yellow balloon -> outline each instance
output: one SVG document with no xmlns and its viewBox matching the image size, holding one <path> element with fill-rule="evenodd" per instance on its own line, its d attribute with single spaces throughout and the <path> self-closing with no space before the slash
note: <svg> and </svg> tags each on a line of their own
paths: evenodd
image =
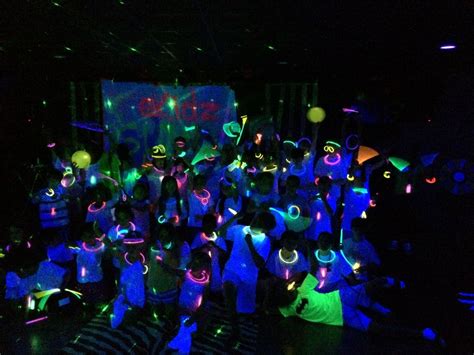
<svg viewBox="0 0 474 355">
<path fill-rule="evenodd" d="M 313 107 L 309 109 L 307 113 L 307 118 L 310 122 L 314 123 L 318 123 L 322 122 L 325 118 L 326 114 L 323 108 L 319 107 Z"/>
<path fill-rule="evenodd" d="M 73 164 L 77 167 L 81 169 L 85 169 L 88 168 L 91 162 L 91 157 L 89 153 L 85 151 L 76 151 L 72 156 L 71 160 Z"/>
</svg>

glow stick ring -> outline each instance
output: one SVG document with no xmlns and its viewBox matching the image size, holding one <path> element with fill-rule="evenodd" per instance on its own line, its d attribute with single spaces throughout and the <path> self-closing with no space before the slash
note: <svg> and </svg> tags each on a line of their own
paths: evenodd
<svg viewBox="0 0 474 355">
<path fill-rule="evenodd" d="M 192 275 L 191 270 L 188 270 L 187 275 L 188 278 L 195 282 L 199 284 L 206 284 L 209 280 L 209 275 L 205 272 L 203 272 L 201 277 L 197 278 Z"/>
<path fill-rule="evenodd" d="M 133 265 L 133 263 L 131 263 L 128 259 L 128 254 L 129 254 L 127 251 L 124 255 L 124 258 L 128 265 Z M 145 264 L 145 259 L 146 261 L 144 254 L 140 252 L 141 263 L 144 264 Z"/>
<path fill-rule="evenodd" d="M 293 219 L 294 220 L 298 219 L 300 215 L 301 211 L 301 209 L 296 205 L 289 205 L 287 209 L 289 218 Z M 290 211 L 294 211 L 292 210 L 296 210 L 296 215 Z"/>
<path fill-rule="evenodd" d="M 106 203 L 104 200 L 102 204 L 99 208 L 96 208 L 94 207 L 96 203 L 97 202 L 93 202 L 87 207 L 88 212 L 93 213 L 97 212 L 105 208 L 106 204 Z"/>
<path fill-rule="evenodd" d="M 336 160 L 333 161 L 329 160 L 329 155 L 325 155 L 323 159 L 324 163 L 327 165 L 333 166 L 339 164 L 341 160 L 341 157 L 339 153 L 337 153 L 336 156 Z"/>
<path fill-rule="evenodd" d="M 326 261 L 321 259 L 319 256 L 319 249 L 315 251 L 315 256 L 318 261 L 322 263 L 331 263 L 335 260 L 336 256 L 336 253 L 334 251 L 330 250 L 330 254 L 331 254 L 330 260 Z"/>
<path fill-rule="evenodd" d="M 291 256 L 290 260 L 285 260 L 282 255 L 282 249 L 280 249 L 278 253 L 279 259 L 282 263 L 289 265 L 295 264 L 298 260 L 299 258 L 298 254 L 296 250 L 293 250 L 292 257 Z"/>
<path fill-rule="evenodd" d="M 88 247 L 86 243 L 84 242 L 82 242 L 82 247 L 85 251 L 90 252 L 96 252 L 100 250 L 104 247 L 104 243 L 102 242 L 100 242 L 98 247 Z"/>
<path fill-rule="evenodd" d="M 346 138 L 345 143 L 346 148 L 351 151 L 356 150 L 358 147 L 359 149 L 359 138 L 357 134 L 351 134 Z M 355 140 L 355 143 L 352 145 L 350 145 L 350 140 L 353 139 Z"/>
</svg>

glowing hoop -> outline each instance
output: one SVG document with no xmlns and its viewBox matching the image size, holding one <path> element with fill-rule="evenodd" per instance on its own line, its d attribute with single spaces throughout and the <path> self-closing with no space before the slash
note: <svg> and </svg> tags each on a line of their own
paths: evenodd
<svg viewBox="0 0 474 355">
<path fill-rule="evenodd" d="M 285 260 L 282 255 L 282 249 L 280 249 L 278 253 L 279 259 L 281 262 L 287 265 L 291 265 L 295 264 L 298 260 L 299 258 L 298 253 L 295 249 L 292 253 L 293 254 L 290 260 Z"/>
<path fill-rule="evenodd" d="M 203 231 L 201 234 L 201 236 L 202 238 L 208 241 L 210 241 L 214 242 L 217 238 L 217 234 L 214 232 L 211 233 L 211 236 L 208 237 Z"/>
<path fill-rule="evenodd" d="M 87 208 L 88 212 L 93 213 L 95 213 L 105 208 L 107 202 L 103 201 L 101 207 L 97 208 L 95 208 L 95 206 L 96 202 L 92 202 Z"/>
<path fill-rule="evenodd" d="M 435 184 L 437 181 L 436 177 L 431 177 L 433 178 L 425 178 L 425 182 L 429 184 Z"/>
<path fill-rule="evenodd" d="M 116 233 L 117 237 L 122 236 L 130 231 L 127 227 L 127 229 L 119 229 L 120 225 L 117 225 L 115 231 L 116 229 Z M 129 223 L 132 229 L 131 230 L 131 231 L 135 231 L 136 230 L 136 226 L 130 221 Z M 119 232 L 123 232 L 126 231 L 126 233 L 121 233 Z"/>
<path fill-rule="evenodd" d="M 128 259 L 128 254 L 130 253 L 126 252 L 124 255 L 124 259 L 127 263 L 129 265 L 133 265 L 133 263 L 131 263 Z M 146 261 L 144 254 L 140 252 L 141 263 L 144 264 L 145 264 L 145 259 Z"/>
<path fill-rule="evenodd" d="M 165 215 L 160 215 L 158 218 L 158 223 L 162 224 L 166 222 L 166 218 Z"/>
<path fill-rule="evenodd" d="M 389 171 L 385 171 L 383 174 L 383 176 L 384 178 L 389 179 L 391 178 L 391 172 Z"/>
<path fill-rule="evenodd" d="M 51 197 L 55 195 L 55 191 L 51 188 L 47 188 L 49 189 L 44 193 L 49 197 Z"/>
<path fill-rule="evenodd" d="M 300 215 L 301 211 L 300 207 L 296 205 L 289 205 L 287 209 L 289 218 L 293 219 L 294 220 L 298 219 Z M 295 214 L 290 211 L 295 211 L 296 209 L 296 214 Z"/>
<path fill-rule="evenodd" d="M 296 149 L 297 145 L 295 142 L 294 142 L 290 140 L 287 140 L 283 141 L 283 144 L 289 144 L 295 147 Z"/>
<path fill-rule="evenodd" d="M 271 165 L 267 167 L 267 166 L 263 168 L 263 172 L 273 172 L 277 170 L 278 166 L 275 164 L 273 164 Z"/>
<path fill-rule="evenodd" d="M 315 251 L 315 256 L 318 261 L 319 262 L 329 264 L 327 263 L 331 263 L 335 260 L 336 256 L 336 253 L 334 251 L 330 250 L 330 256 L 331 254 L 330 260 L 324 261 L 326 260 L 322 260 L 319 256 L 319 249 Z"/>
<path fill-rule="evenodd" d="M 359 138 L 357 134 L 351 134 L 346 138 L 345 143 L 346 148 L 351 151 L 356 150 L 358 147 L 359 149 Z M 355 142 L 352 146 L 350 143 L 350 140 L 354 138 Z"/>
<path fill-rule="evenodd" d="M 94 253 L 99 251 L 100 250 L 104 247 L 104 243 L 100 241 L 99 244 L 99 246 L 94 248 L 95 247 L 88 247 L 86 243 L 84 242 L 82 243 L 82 247 L 85 251 L 90 252 L 94 252 Z"/>
<path fill-rule="evenodd" d="M 142 238 L 127 238 L 123 240 L 123 243 L 129 245 L 141 244 L 144 243 L 144 239 Z"/>
<path fill-rule="evenodd" d="M 189 279 L 194 282 L 200 284 L 207 284 L 209 281 L 209 276 L 206 272 L 202 272 L 201 276 L 198 278 L 194 277 L 191 272 L 191 270 L 188 270 L 187 274 L 186 274 Z"/>
<path fill-rule="evenodd" d="M 347 180 L 350 181 L 354 181 L 355 179 L 355 177 L 353 175 L 349 174 L 347 174 Z"/>
<path fill-rule="evenodd" d="M 193 192 L 194 196 L 199 200 L 202 205 L 207 205 L 211 196 L 210 192 L 208 190 L 204 189 L 202 190 L 203 194 L 204 195 L 199 195 L 194 189 Z"/>
<path fill-rule="evenodd" d="M 323 160 L 326 165 L 334 166 L 335 165 L 339 164 L 341 160 L 341 155 L 338 153 L 336 153 L 336 160 L 330 160 L 330 156 L 329 154 L 324 156 Z"/>
</svg>

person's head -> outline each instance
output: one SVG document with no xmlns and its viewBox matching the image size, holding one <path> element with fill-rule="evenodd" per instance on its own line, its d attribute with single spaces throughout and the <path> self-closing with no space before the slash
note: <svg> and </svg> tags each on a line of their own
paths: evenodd
<svg viewBox="0 0 474 355">
<path fill-rule="evenodd" d="M 178 191 L 178 187 L 177 182 L 175 178 L 171 176 L 165 176 L 162 181 L 161 186 L 161 196 L 165 198 L 174 197 Z"/>
<path fill-rule="evenodd" d="M 83 224 L 81 228 L 81 240 L 86 243 L 89 244 L 93 243 L 95 241 L 96 235 L 93 222 L 90 222 Z"/>
<path fill-rule="evenodd" d="M 304 158 L 304 150 L 300 148 L 293 148 L 290 154 L 291 160 L 294 164 L 300 164 L 303 162 Z"/>
<path fill-rule="evenodd" d="M 351 220 L 351 229 L 354 241 L 360 241 L 364 239 L 365 238 L 365 234 L 367 230 L 367 220 L 359 217 L 357 217 Z"/>
<path fill-rule="evenodd" d="M 250 229 L 255 233 L 267 233 L 273 229 L 274 229 L 276 225 L 276 221 L 274 216 L 269 212 L 261 212 L 257 214 L 256 214 L 252 221 L 250 225 Z"/>
<path fill-rule="evenodd" d="M 193 178 L 193 190 L 197 192 L 202 192 L 206 185 L 206 177 L 203 175 L 199 175 L 201 174 L 197 175 Z"/>
<path fill-rule="evenodd" d="M 54 169 L 51 169 L 47 174 L 47 182 L 48 188 L 56 188 L 60 184 L 62 177 L 62 173 Z"/>
<path fill-rule="evenodd" d="M 168 245 L 175 242 L 176 234 L 175 226 L 171 223 L 167 222 L 164 223 L 159 225 L 156 234 L 156 238 L 163 246 Z"/>
<path fill-rule="evenodd" d="M 281 244 L 283 248 L 290 252 L 294 251 L 297 247 L 298 243 L 298 235 L 297 233 L 293 231 L 287 230 L 282 234 L 281 239 Z"/>
<path fill-rule="evenodd" d="M 109 192 L 106 186 L 101 182 L 100 182 L 95 185 L 95 186 L 91 188 L 91 195 L 92 201 L 98 204 L 100 204 L 105 201 L 109 199 Z"/>
<path fill-rule="evenodd" d="M 184 173 L 187 168 L 187 165 L 184 159 L 179 157 L 177 158 L 176 158 L 173 165 L 174 165 L 176 172 L 180 174 Z"/>
<path fill-rule="evenodd" d="M 148 188 L 146 184 L 139 182 L 135 184 L 135 185 L 133 188 L 133 198 L 138 201 L 143 201 L 147 199 L 148 197 Z"/>
<path fill-rule="evenodd" d="M 133 220 L 134 216 L 133 212 L 131 208 L 128 204 L 119 204 L 115 207 L 115 211 L 114 213 L 115 219 L 118 225 L 122 226 L 126 226 Z"/>
<path fill-rule="evenodd" d="M 221 150 L 221 163 L 224 167 L 232 163 L 236 158 L 235 148 L 234 145 L 227 143 L 226 145 L 225 143 Z"/>
<path fill-rule="evenodd" d="M 321 232 L 319 235 L 317 240 L 318 248 L 321 251 L 326 252 L 331 250 L 333 241 L 333 237 L 330 233 L 326 232 Z"/>
<path fill-rule="evenodd" d="M 206 253 L 199 251 L 192 255 L 192 258 L 187 267 L 187 268 L 191 270 L 192 273 L 197 274 L 201 274 L 205 273 L 209 275 L 211 271 L 211 260 L 210 256 Z"/>
<path fill-rule="evenodd" d="M 181 136 L 179 136 L 174 139 L 174 150 L 176 154 L 178 156 L 184 152 L 185 153 L 187 148 L 186 143 L 187 143 L 185 138 Z"/>
<path fill-rule="evenodd" d="M 324 150 L 328 155 L 332 157 L 335 156 L 340 153 L 341 148 L 340 144 L 334 141 L 327 141 L 324 147 Z"/>
<path fill-rule="evenodd" d="M 209 234 L 215 231 L 217 227 L 217 219 L 215 215 L 210 213 L 206 214 L 205 214 L 202 219 L 202 229 L 204 233 Z"/>
<path fill-rule="evenodd" d="M 26 239 L 26 235 L 22 227 L 17 225 L 11 225 L 8 230 L 8 236 L 11 243 L 15 245 L 19 245 L 23 241 Z"/>
<path fill-rule="evenodd" d="M 258 193 L 262 195 L 268 195 L 272 191 L 274 184 L 274 176 L 272 173 L 268 172 L 261 172 L 263 173 L 258 173 L 255 180 L 256 182 L 256 188 Z"/>
<path fill-rule="evenodd" d="M 324 194 L 326 194 L 330 192 L 333 182 L 331 178 L 328 176 L 321 176 L 318 180 L 318 187 L 319 193 Z"/>
<path fill-rule="evenodd" d="M 225 176 L 221 179 L 220 184 L 220 190 L 223 196 L 228 197 L 234 196 L 235 193 L 238 193 L 235 182 L 234 182 L 232 178 Z"/>
<path fill-rule="evenodd" d="M 289 175 L 286 182 L 286 193 L 290 195 L 295 195 L 297 191 L 297 190 L 300 186 L 300 181 L 299 177 L 294 175 Z"/>
<path fill-rule="evenodd" d="M 304 138 L 300 140 L 298 144 L 298 148 L 299 148 L 304 151 L 302 152 L 305 154 L 309 152 L 311 148 L 311 142 L 309 139 L 305 138 Z"/>
<path fill-rule="evenodd" d="M 166 148 L 161 144 L 154 146 L 151 148 L 151 152 L 152 164 L 158 169 L 165 169 L 166 167 Z"/>
</svg>

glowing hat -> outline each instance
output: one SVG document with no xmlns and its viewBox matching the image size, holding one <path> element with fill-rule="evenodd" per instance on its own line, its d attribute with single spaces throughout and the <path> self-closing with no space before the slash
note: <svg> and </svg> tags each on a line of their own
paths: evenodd
<svg viewBox="0 0 474 355">
<path fill-rule="evenodd" d="M 357 157 L 357 161 L 359 164 L 363 164 L 366 161 L 379 155 L 379 153 L 375 150 L 372 148 L 364 146 L 360 146 L 358 152 Z"/>
<path fill-rule="evenodd" d="M 166 148 L 164 147 L 165 146 L 161 144 L 152 147 L 152 152 L 151 157 L 154 158 L 160 159 L 161 158 L 166 158 Z"/>
<path fill-rule="evenodd" d="M 234 122 L 230 122 L 223 124 L 223 130 L 225 134 L 229 137 L 233 138 L 238 137 L 241 131 L 240 123 L 232 121 Z"/>
</svg>

